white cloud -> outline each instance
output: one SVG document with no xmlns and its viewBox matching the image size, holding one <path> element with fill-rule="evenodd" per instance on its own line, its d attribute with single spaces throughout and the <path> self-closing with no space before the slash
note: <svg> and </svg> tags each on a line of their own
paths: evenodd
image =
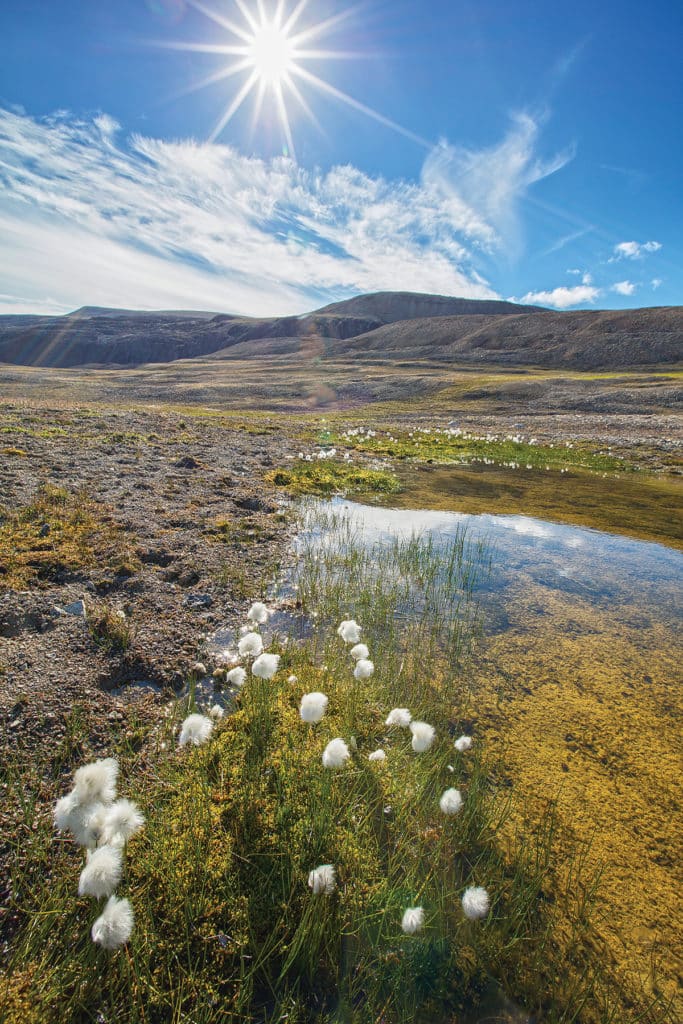
<svg viewBox="0 0 683 1024">
<path fill-rule="evenodd" d="M 471 201 L 455 193 L 435 170 L 439 157 L 428 160 L 421 183 L 372 177 L 351 166 L 335 167 L 326 172 L 305 170 L 290 160 L 249 158 L 226 146 L 189 141 L 167 142 L 138 135 L 125 139 L 118 124 L 105 113 L 87 121 L 62 112 L 41 121 L 0 108 L 0 287 L 4 311 L 53 308 L 56 313 L 85 304 L 154 308 L 198 308 L 264 315 L 301 312 L 343 295 L 374 290 L 415 290 L 487 299 L 497 294 L 473 266 L 476 253 L 497 245 L 497 231 L 487 214 L 499 216 L 528 183 L 552 171 L 532 161 L 533 132 L 527 124 L 523 154 L 508 140 L 492 152 L 487 195 L 477 204 L 469 174 Z M 503 181 L 495 198 L 495 176 L 507 168 L 501 150 L 507 153 L 507 165 L 521 159 L 512 191 Z"/>
<path fill-rule="evenodd" d="M 587 285 L 592 285 L 592 275 L 588 272 L 584 272 L 582 276 L 582 284 Z"/>
<path fill-rule="evenodd" d="M 653 290 L 657 290 L 662 284 L 663 280 L 658 278 L 654 278 L 653 280 L 652 278 L 651 285 Z"/>
<path fill-rule="evenodd" d="M 422 171 L 422 185 L 432 192 L 441 193 L 445 202 L 451 203 L 456 211 L 470 211 L 470 226 L 482 241 L 512 249 L 519 248 L 520 238 L 518 206 L 530 186 L 565 166 L 573 156 L 573 150 L 565 150 L 547 161 L 539 160 L 535 151 L 539 133 L 539 123 L 527 114 L 516 114 L 509 132 L 501 142 L 485 150 L 471 150 L 442 142 L 428 156 Z M 481 231 L 481 225 L 489 225 L 489 232 Z"/>
<path fill-rule="evenodd" d="M 635 241 L 625 241 L 614 246 L 614 255 L 610 258 L 609 262 L 614 262 L 622 258 L 635 259 L 639 259 L 643 258 L 645 254 L 655 252 L 662 248 L 662 244 L 657 241 L 648 241 L 644 243 L 639 243 Z"/>
<path fill-rule="evenodd" d="M 611 286 L 613 291 L 621 295 L 628 296 L 632 295 L 635 290 L 636 285 L 628 280 L 623 280 L 625 281 L 618 282 Z"/>
<path fill-rule="evenodd" d="M 581 284 L 571 287 L 560 286 L 553 289 L 528 293 L 519 300 L 521 303 L 551 306 L 558 309 L 565 309 L 576 305 L 595 302 L 601 293 L 599 288 Z"/>
</svg>

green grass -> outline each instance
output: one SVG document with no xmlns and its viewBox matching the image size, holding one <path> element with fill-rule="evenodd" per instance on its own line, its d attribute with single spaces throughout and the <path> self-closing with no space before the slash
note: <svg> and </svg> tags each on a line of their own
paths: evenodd
<svg viewBox="0 0 683 1024">
<path fill-rule="evenodd" d="M 331 459 L 323 459 L 310 462 L 300 460 L 287 467 L 282 467 L 268 473 L 266 478 L 277 486 L 287 489 L 291 495 L 316 495 L 327 496 L 340 493 L 348 494 L 395 493 L 401 489 L 397 476 L 387 470 L 373 469 L 355 464 L 349 464 Z"/>
<path fill-rule="evenodd" d="M 90 943 L 89 930 L 100 908 L 75 894 L 83 857 L 73 844 L 52 834 L 48 807 L 37 805 L 32 775 L 4 768 L 9 802 L 19 807 L 10 911 L 18 919 L 3 996 L 7 1024 L 108 1021 L 130 1024 L 296 1021 L 300 1024 L 367 1024 L 465 1020 L 499 987 L 549 1024 L 624 1022 L 617 996 L 601 977 L 589 918 L 594 884 L 575 873 L 571 891 L 547 893 L 554 827 L 551 809 L 537 830 L 509 835 L 510 797 L 481 744 L 461 756 L 451 742 L 464 728 L 468 713 L 467 655 L 476 622 L 474 582 L 486 568 L 487 552 L 461 534 L 442 549 L 416 537 L 368 550 L 338 516 L 321 516 L 315 507 L 308 511 L 292 587 L 302 611 L 317 624 L 309 640 L 280 645 L 281 667 L 272 682 L 251 677 L 208 743 L 197 750 L 177 750 L 173 728 L 193 706 L 193 691 L 149 729 L 144 745 L 121 739 L 122 794 L 138 800 L 147 818 L 146 828 L 131 842 L 118 895 L 132 899 L 137 923 L 129 945 L 108 955 Z M 369 681 L 354 681 L 350 656 L 334 628 L 342 616 L 359 619 L 377 669 Z M 392 706 L 404 706 L 437 728 L 437 742 L 424 754 L 413 753 L 408 732 L 383 724 Z M 467 922 L 459 906 L 463 890 L 469 884 L 486 886 L 492 897 L 491 913 L 484 922 Z M 303 693 L 321 689 L 329 698 L 328 714 L 316 727 L 301 723 L 297 709 Z M 335 864 L 339 885 L 332 896 L 313 896 L 307 884 L 309 871 L 321 863 Z M 355 748 L 347 765 L 334 771 L 322 767 L 321 754 L 328 740 L 339 735 Z M 403 935 L 400 922 L 406 906 L 423 905 L 427 924 L 420 935 Z M 450 819 L 439 811 L 439 796 L 450 785 L 463 791 L 464 810 Z M 658 1009 L 639 1006 L 631 1018 L 652 1024 L 667 1019 Z M 76 728 L 67 733 L 74 768 L 84 759 Z M 381 746 L 388 754 L 384 763 L 369 763 L 367 754 Z"/>
</svg>

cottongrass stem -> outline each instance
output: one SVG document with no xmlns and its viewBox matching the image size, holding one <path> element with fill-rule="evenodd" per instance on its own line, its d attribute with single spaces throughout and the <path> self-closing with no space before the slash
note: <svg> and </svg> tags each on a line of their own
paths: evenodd
<svg viewBox="0 0 683 1024">
<path fill-rule="evenodd" d="M 328 705 L 328 699 L 326 695 L 320 692 L 313 692 L 303 695 L 300 706 L 300 716 L 302 721 L 314 724 L 320 722 L 324 715 Z"/>
<path fill-rule="evenodd" d="M 183 721 L 179 738 L 179 743 L 180 747 L 190 744 L 198 746 L 202 744 L 208 740 L 212 732 L 214 723 L 211 719 L 206 716 L 196 713 L 191 714 Z"/>
<path fill-rule="evenodd" d="M 134 918 L 132 907 L 128 899 L 120 899 L 111 895 L 101 915 L 97 918 L 92 927 L 91 934 L 93 941 L 101 946 L 106 950 L 113 950 L 126 943 L 130 937 L 133 928 Z"/>
<path fill-rule="evenodd" d="M 466 917 L 471 920 L 477 920 L 485 918 L 489 912 L 490 904 L 490 898 L 485 888 L 481 887 L 468 887 L 465 891 L 462 898 L 462 903 L 463 911 Z"/>
</svg>

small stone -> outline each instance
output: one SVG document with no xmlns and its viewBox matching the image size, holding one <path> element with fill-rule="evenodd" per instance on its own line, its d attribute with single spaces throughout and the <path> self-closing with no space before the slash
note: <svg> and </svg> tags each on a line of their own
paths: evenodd
<svg viewBox="0 0 683 1024">
<path fill-rule="evenodd" d="M 205 664 L 198 661 L 193 664 L 191 668 L 191 672 L 196 675 L 205 676 L 207 675 L 207 670 Z"/>
<path fill-rule="evenodd" d="M 209 608 L 213 603 L 213 599 L 210 594 L 202 593 L 190 593 L 185 599 L 185 604 L 191 608 L 196 609 Z"/>
<path fill-rule="evenodd" d="M 64 613 L 78 617 L 86 618 L 86 609 L 84 601 L 81 599 L 65 606 Z"/>
</svg>

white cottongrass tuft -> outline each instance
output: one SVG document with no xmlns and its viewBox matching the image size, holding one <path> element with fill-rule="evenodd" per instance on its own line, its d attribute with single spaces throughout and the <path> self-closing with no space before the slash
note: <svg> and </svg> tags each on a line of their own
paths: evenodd
<svg viewBox="0 0 683 1024">
<path fill-rule="evenodd" d="M 293 685 L 297 683 L 298 682 L 298 678 L 296 675 L 292 674 L 288 677 L 287 681 L 288 683 Z"/>
<path fill-rule="evenodd" d="M 384 750 L 379 748 L 368 755 L 368 760 L 374 762 L 383 762 L 386 758 L 386 754 Z"/>
<path fill-rule="evenodd" d="M 101 832 L 101 839 L 104 844 L 119 845 L 124 846 L 130 837 L 138 831 L 144 824 L 145 820 L 137 805 L 128 799 L 120 799 L 105 811 Z"/>
<path fill-rule="evenodd" d="M 199 746 L 208 740 L 213 729 L 213 721 L 206 716 L 196 713 L 192 713 L 183 721 L 179 739 L 179 745 L 182 746 L 189 744 L 193 744 Z"/>
<path fill-rule="evenodd" d="M 357 661 L 353 673 L 354 677 L 358 680 L 364 680 L 370 678 L 374 672 L 374 665 L 371 660 L 363 658 Z"/>
<path fill-rule="evenodd" d="M 313 692 L 303 695 L 300 706 L 300 716 L 303 721 L 314 724 L 320 722 L 324 715 L 328 705 L 328 697 L 324 694 L 320 692 Z"/>
<path fill-rule="evenodd" d="M 454 741 L 454 746 L 457 751 L 462 752 L 470 749 L 472 745 L 473 741 L 472 737 L 465 735 L 463 735 Z"/>
<path fill-rule="evenodd" d="M 226 674 L 226 681 L 227 681 L 236 686 L 241 687 L 244 683 L 247 677 L 246 671 L 243 667 L 239 666 L 232 669 Z"/>
<path fill-rule="evenodd" d="M 116 797 L 116 785 L 119 769 L 118 762 L 113 758 L 105 758 L 81 767 L 74 773 L 74 792 L 80 804 L 99 802 L 107 804 L 113 802 Z"/>
<path fill-rule="evenodd" d="M 316 868 L 309 873 L 308 880 L 308 884 L 315 895 L 322 894 L 330 895 L 336 889 L 336 874 L 334 866 L 330 864 L 324 864 Z"/>
<path fill-rule="evenodd" d="M 350 756 L 350 752 L 348 747 L 342 738 L 335 738 L 329 742 L 324 751 L 322 757 L 322 762 L 325 767 L 330 768 L 336 768 L 342 766 Z"/>
<path fill-rule="evenodd" d="M 440 799 L 440 808 L 443 813 L 447 815 L 455 815 L 460 811 L 463 805 L 463 799 L 459 790 L 454 788 L 448 788 L 442 795 Z"/>
<path fill-rule="evenodd" d="M 76 793 L 72 791 L 58 800 L 55 805 L 53 811 L 53 819 L 56 829 L 61 832 L 73 831 L 73 825 L 75 817 L 79 810 L 80 806 Z"/>
<path fill-rule="evenodd" d="M 93 941 L 107 950 L 113 950 L 127 942 L 132 932 L 134 920 L 133 910 L 128 899 L 120 899 L 111 895 L 101 915 L 97 918 L 92 927 L 91 934 Z"/>
<path fill-rule="evenodd" d="M 481 919 L 487 916 L 490 906 L 490 898 L 485 888 L 481 887 L 468 887 L 463 894 L 462 901 L 463 912 L 468 919 L 473 920 Z"/>
<path fill-rule="evenodd" d="M 209 712 L 209 717 L 215 721 L 220 721 L 224 716 L 224 710 L 222 706 L 218 704 L 214 704 L 211 708 Z"/>
<path fill-rule="evenodd" d="M 105 844 L 87 855 L 87 862 L 80 875 L 78 891 L 81 896 L 89 895 L 97 899 L 106 896 L 110 896 L 120 881 L 122 870 L 122 860 L 120 847 Z"/>
<path fill-rule="evenodd" d="M 93 851 L 101 843 L 105 818 L 108 809 L 106 805 L 98 802 L 89 804 L 79 805 L 72 818 L 70 829 L 77 844 Z"/>
<path fill-rule="evenodd" d="M 415 934 L 422 930 L 424 923 L 424 911 L 422 907 L 411 907 L 406 909 L 403 915 L 401 927 L 404 933 L 409 934 Z"/>
<path fill-rule="evenodd" d="M 255 660 L 252 665 L 252 673 L 259 678 L 270 680 L 277 672 L 280 660 L 280 655 L 265 653 L 261 653 Z"/>
<path fill-rule="evenodd" d="M 247 614 L 248 620 L 254 623 L 261 624 L 265 624 L 269 618 L 270 612 L 264 603 L 260 602 L 254 602 L 251 606 Z"/>
<path fill-rule="evenodd" d="M 345 643 L 356 644 L 360 641 L 360 637 L 362 629 L 355 620 L 343 620 L 336 631 Z"/>
<path fill-rule="evenodd" d="M 394 708 L 389 714 L 385 722 L 386 726 L 398 726 L 404 728 L 408 728 L 412 720 L 411 712 L 405 708 Z"/>
<path fill-rule="evenodd" d="M 359 643 L 352 647 L 349 653 L 356 661 L 363 659 L 368 659 L 369 655 L 369 649 L 364 643 Z"/>
<path fill-rule="evenodd" d="M 428 750 L 432 745 L 436 735 L 434 727 L 424 722 L 417 721 L 413 721 L 409 724 L 412 735 L 412 747 L 415 752 L 423 752 Z"/>
<path fill-rule="evenodd" d="M 253 632 L 247 632 L 241 638 L 238 643 L 238 650 L 241 657 L 248 656 L 257 657 L 263 652 L 263 643 L 262 638 L 259 633 Z"/>
</svg>

